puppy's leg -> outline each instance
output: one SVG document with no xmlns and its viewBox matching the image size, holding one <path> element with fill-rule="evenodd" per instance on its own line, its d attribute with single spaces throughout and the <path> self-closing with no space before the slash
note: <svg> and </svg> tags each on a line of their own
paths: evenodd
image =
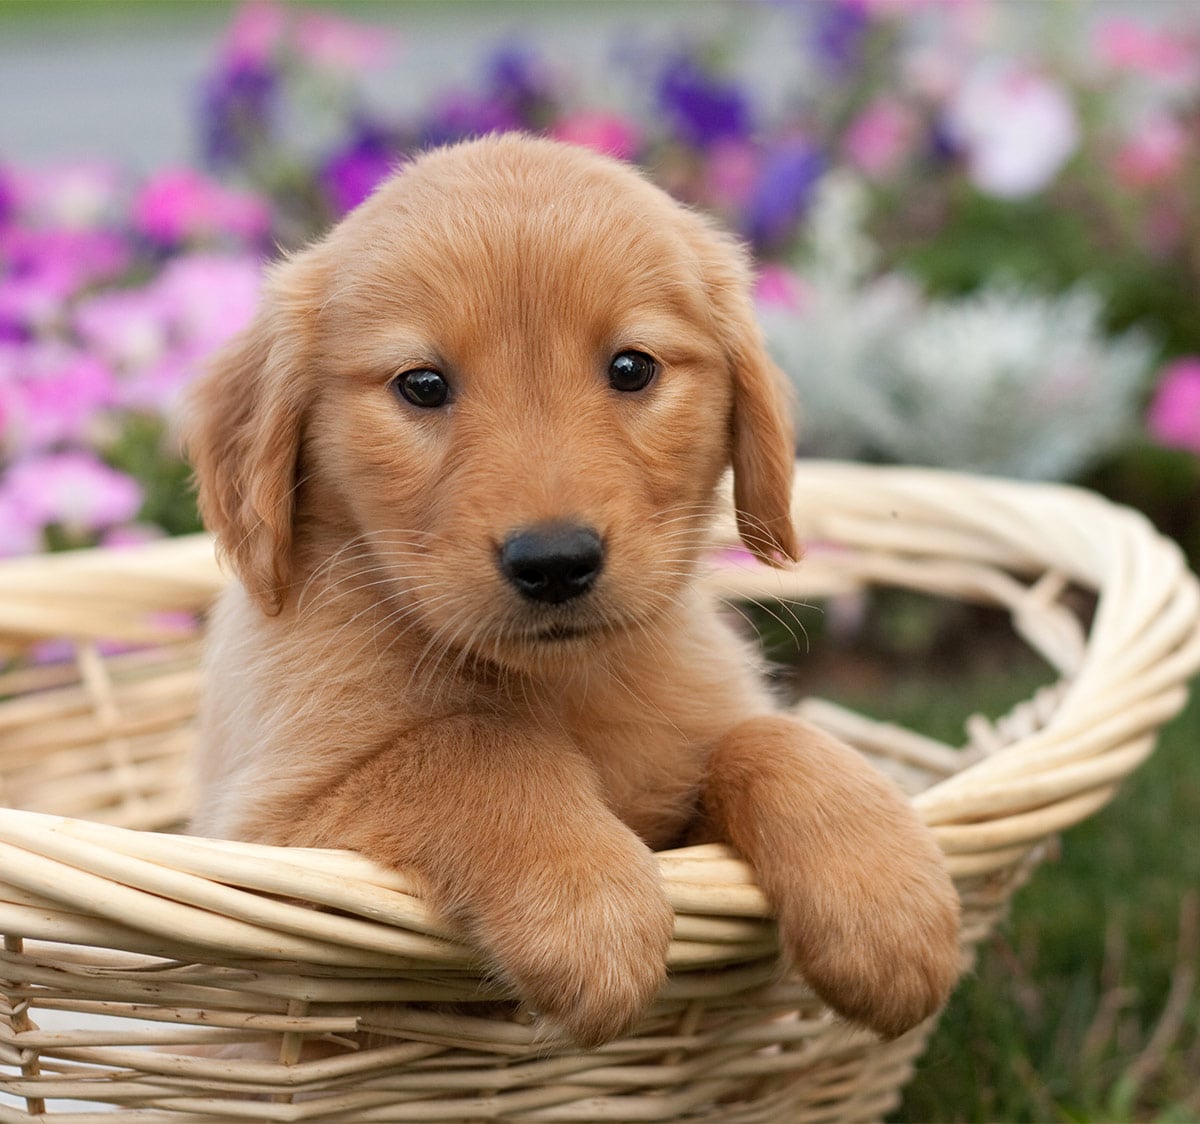
<svg viewBox="0 0 1200 1124">
<path fill-rule="evenodd" d="M 703 792 L 707 829 L 734 845 L 752 866 L 776 913 L 782 945 L 814 989 L 832 1008 L 888 1037 L 897 1036 L 934 1013 L 944 1003 L 962 967 L 958 944 L 959 902 L 937 846 L 900 792 L 849 747 L 798 720 L 776 715 L 743 722 L 718 743 L 711 756 Z"/>
<path fill-rule="evenodd" d="M 514 731 L 500 722 L 460 718 L 433 723 L 380 752 L 302 813 L 304 827 L 288 842 L 349 847 L 382 862 L 415 871 L 426 881 L 432 904 L 461 923 L 493 961 L 500 974 L 545 1020 L 585 1046 L 595 1046 L 629 1029 L 665 981 L 665 959 L 675 917 L 665 898 L 657 863 L 644 843 L 611 813 L 602 800 L 594 771 L 582 754 L 532 727 Z"/>
</svg>

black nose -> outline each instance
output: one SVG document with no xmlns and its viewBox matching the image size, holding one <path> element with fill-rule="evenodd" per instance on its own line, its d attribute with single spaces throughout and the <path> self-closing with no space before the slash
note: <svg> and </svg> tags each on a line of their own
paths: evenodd
<svg viewBox="0 0 1200 1124">
<path fill-rule="evenodd" d="M 552 604 L 561 603 L 586 593 L 592 588 L 603 566 L 603 546 L 599 535 L 591 528 L 574 524 L 551 524 L 514 533 L 505 540 L 499 554 L 500 569 L 511 584 L 526 598 Z"/>
</svg>

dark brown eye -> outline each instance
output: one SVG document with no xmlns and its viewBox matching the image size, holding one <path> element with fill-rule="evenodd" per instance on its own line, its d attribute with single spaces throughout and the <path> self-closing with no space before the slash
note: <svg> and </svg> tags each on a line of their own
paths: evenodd
<svg viewBox="0 0 1200 1124">
<path fill-rule="evenodd" d="M 415 369 L 402 374 L 392 383 L 396 390 L 404 399 L 416 406 L 423 408 L 435 408 L 444 405 L 449 396 L 449 384 L 441 373 L 432 369 Z"/>
<path fill-rule="evenodd" d="M 609 365 L 608 376 L 611 386 L 618 391 L 633 392 L 642 390 L 652 381 L 657 371 L 657 364 L 651 356 L 639 351 L 623 351 L 615 356 Z"/>
</svg>

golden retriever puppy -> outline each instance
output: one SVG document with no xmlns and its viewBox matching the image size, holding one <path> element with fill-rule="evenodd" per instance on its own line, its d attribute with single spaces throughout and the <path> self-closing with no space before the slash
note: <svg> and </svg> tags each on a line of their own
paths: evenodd
<svg viewBox="0 0 1200 1124">
<path fill-rule="evenodd" d="M 196 388 L 189 440 L 204 515 L 239 578 L 213 613 L 195 830 L 265 843 L 350 848 L 420 875 L 432 903 L 462 926 L 518 997 L 580 1044 L 597 1045 L 631 1028 L 661 986 L 673 922 L 652 850 L 701 837 L 728 839 L 756 868 L 790 959 L 831 1007 L 887 1036 L 901 1033 L 940 1007 L 959 972 L 957 899 L 936 847 L 903 798 L 853 751 L 774 709 L 750 654 L 695 584 L 723 476 L 732 466 L 739 529 L 748 548 L 776 564 L 799 556 L 789 508 L 794 453 L 782 378 L 766 356 L 748 296 L 749 264 L 736 244 L 625 166 L 578 148 L 510 134 L 432 152 L 411 163 L 319 242 L 274 268 L 256 318 Z"/>
</svg>

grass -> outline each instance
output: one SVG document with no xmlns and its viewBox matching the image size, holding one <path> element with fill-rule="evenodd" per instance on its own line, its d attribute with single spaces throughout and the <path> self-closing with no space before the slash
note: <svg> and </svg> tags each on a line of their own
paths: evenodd
<svg viewBox="0 0 1200 1124">
<path fill-rule="evenodd" d="M 1200 821 L 1200 704 L 1195 700 L 1164 732 L 1156 753 L 1107 809 L 1063 835 L 1058 852 L 1014 899 L 1008 920 L 981 951 L 975 973 L 960 985 L 907 1092 L 896 1121 L 1147 1121 L 1200 1121 L 1200 998 L 1195 987 L 1200 948 L 1200 851 L 1195 834 Z"/>
<path fill-rule="evenodd" d="M 1114 801 L 1095 816 L 1065 833 L 1013 902 L 1006 920 L 980 950 L 975 970 L 959 985 L 892 1122 L 1076 1122 L 1091 1124 L 1150 1121 L 1171 1124 L 1200 1121 L 1200 772 L 1200 700 L 1195 699 L 1163 732 L 1156 753 L 1127 782 Z M 799 687 L 956 744 L 962 740 L 963 720 L 973 712 L 998 716 L 1053 676 L 1036 658 L 1003 642 L 1008 630 L 957 606 L 934 614 L 901 597 L 873 616 L 853 647 L 873 657 L 799 655 L 796 662 Z M 757 620 L 768 649 L 786 655 L 787 641 L 776 620 Z M 967 651 L 947 637 L 975 636 Z M 829 637 L 813 642 L 814 654 L 830 650 Z"/>
</svg>

